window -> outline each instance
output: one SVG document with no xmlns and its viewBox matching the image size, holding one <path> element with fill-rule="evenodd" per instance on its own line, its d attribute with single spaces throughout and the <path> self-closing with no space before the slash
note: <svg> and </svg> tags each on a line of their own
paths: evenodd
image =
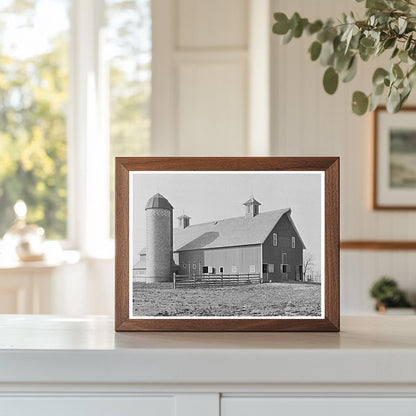
<svg viewBox="0 0 416 416">
<path fill-rule="evenodd" d="M 223 274 L 224 272 L 224 268 L 225 267 L 221 266 L 219 268 L 219 273 Z"/>
<path fill-rule="evenodd" d="M 296 238 L 294 237 L 293 236 L 291 240 L 292 248 L 295 248 L 296 246 Z"/>
<path fill-rule="evenodd" d="M 249 267 L 249 271 L 250 273 L 254 273 L 256 272 L 256 268 L 255 265 L 250 265 Z"/>
<path fill-rule="evenodd" d="M 192 269 L 195 270 L 196 269 L 196 265 L 195 262 L 192 266 Z"/>
<path fill-rule="evenodd" d="M 268 272 L 270 273 L 274 273 L 274 264 L 268 264 Z"/>
<path fill-rule="evenodd" d="M 109 194 L 110 202 L 110 235 L 114 237 L 114 156 L 146 155 L 149 153 L 150 137 L 150 114 L 152 39 L 151 22 L 151 0 L 106 0 L 106 29 L 107 41 L 106 48 L 109 71 L 109 130 L 110 190 Z"/>
<path fill-rule="evenodd" d="M 287 253 L 282 253 L 282 263 L 285 264 L 287 263 Z"/>
<path fill-rule="evenodd" d="M 289 269 L 287 264 L 282 264 L 281 267 L 281 273 L 288 273 Z"/>
<path fill-rule="evenodd" d="M 203 266 L 202 272 L 205 274 L 206 274 L 210 271 L 209 270 L 208 266 Z"/>
<path fill-rule="evenodd" d="M 18 199 L 23 199 L 28 207 L 27 221 L 44 227 L 47 238 L 65 239 L 67 235 L 67 118 L 69 61 L 68 56 L 70 37 L 70 0 L 35 0 L 28 2 L 16 0 L 1 1 L 0 10 L 0 111 L 1 118 L 0 141 L 0 238 L 14 220 L 13 206 Z"/>
<path fill-rule="evenodd" d="M 68 239 L 74 246 L 93 256 L 103 254 L 102 243 L 113 236 L 114 212 L 114 156 L 133 155 L 148 155 L 150 139 L 150 111 L 152 47 L 151 0 L 96 0 L 92 1 L 60 0 L 6 0 L 0 3 L 0 115 L 2 119 L 0 134 L 0 238 L 13 220 L 13 206 L 17 199 L 24 199 L 28 207 L 28 222 L 37 224 L 45 228 L 47 238 Z"/>
<path fill-rule="evenodd" d="M 237 273 L 237 266 L 232 266 L 231 269 L 231 273 Z"/>
<path fill-rule="evenodd" d="M 277 246 L 278 244 L 278 238 L 277 233 L 273 233 L 273 246 Z"/>
<path fill-rule="evenodd" d="M 182 263 L 182 268 L 186 269 L 187 265 L 186 263 Z"/>
</svg>

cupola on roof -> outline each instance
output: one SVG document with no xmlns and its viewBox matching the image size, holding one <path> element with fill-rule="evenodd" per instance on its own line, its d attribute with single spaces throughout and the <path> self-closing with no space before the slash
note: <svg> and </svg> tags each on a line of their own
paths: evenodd
<svg viewBox="0 0 416 416">
<path fill-rule="evenodd" d="M 259 202 L 252 196 L 249 200 L 248 200 L 242 205 L 258 205 L 258 206 L 262 204 Z"/>
</svg>

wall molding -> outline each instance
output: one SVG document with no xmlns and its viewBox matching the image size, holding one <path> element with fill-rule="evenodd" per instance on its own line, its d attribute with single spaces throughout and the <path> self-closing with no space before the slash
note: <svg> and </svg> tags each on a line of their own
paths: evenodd
<svg viewBox="0 0 416 416">
<path fill-rule="evenodd" d="M 358 241 L 350 240 L 345 240 L 340 242 L 340 250 L 382 250 L 397 251 L 412 250 L 416 250 L 416 241 L 393 241 L 371 240 L 356 240 Z"/>
</svg>

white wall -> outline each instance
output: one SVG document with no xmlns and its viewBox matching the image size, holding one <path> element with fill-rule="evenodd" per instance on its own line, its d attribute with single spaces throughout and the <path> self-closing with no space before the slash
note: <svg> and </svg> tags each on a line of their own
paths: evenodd
<svg viewBox="0 0 416 416">
<path fill-rule="evenodd" d="M 416 212 L 375 212 L 370 209 L 371 182 L 371 116 L 357 117 L 350 110 L 351 93 L 356 89 L 369 90 L 373 64 L 359 65 L 359 77 L 351 83 L 342 85 L 332 98 L 323 91 L 321 79 L 325 69 L 310 61 L 307 52 L 311 40 L 307 38 L 295 39 L 289 45 L 281 46 L 279 38 L 271 34 L 272 11 L 298 12 L 312 18 L 338 17 L 342 12 L 363 7 L 350 0 L 154 0 L 154 26 L 152 151 L 154 155 L 213 156 L 267 155 L 269 148 L 272 155 L 287 156 L 339 155 L 341 159 L 341 237 L 348 240 L 371 239 L 416 239 Z M 362 314 L 371 312 L 373 303 L 367 293 L 373 281 L 385 273 L 394 276 L 404 288 L 416 296 L 416 257 L 414 252 L 342 251 L 341 256 L 341 310 L 343 314 Z M 113 263 L 96 261 L 89 264 L 85 289 L 89 291 L 89 305 L 75 311 L 109 314 L 113 313 Z"/>
<path fill-rule="evenodd" d="M 416 240 L 416 212 L 402 212 L 372 211 L 370 205 L 372 169 L 372 124 L 370 115 L 359 117 L 352 114 L 350 107 L 352 92 L 357 88 L 370 93 L 372 71 L 378 63 L 359 63 L 359 76 L 349 84 L 342 84 L 334 96 L 327 95 L 322 88 L 322 77 L 324 70 L 318 63 L 310 61 L 307 50 L 312 40 L 308 37 L 293 40 L 289 45 L 282 45 L 278 36 L 272 36 L 271 89 L 272 104 L 271 117 L 271 146 L 273 155 L 286 156 L 313 156 L 328 155 L 341 157 L 341 240 Z M 403 288 L 416 295 L 416 252 L 360 251 L 341 251 L 341 309 L 343 314 L 371 313 L 373 303 L 368 295 L 368 290 L 374 280 L 387 273 L 397 279 Z M 342 11 L 363 10 L 363 6 L 350 0 L 272 0 L 272 12 L 281 11 L 291 14 L 295 11 L 311 19 L 341 16 Z"/>
<path fill-rule="evenodd" d="M 153 56 L 152 154 L 157 155 L 204 156 L 225 155 L 243 156 L 247 152 L 248 101 L 248 0 L 153 0 Z"/>
</svg>

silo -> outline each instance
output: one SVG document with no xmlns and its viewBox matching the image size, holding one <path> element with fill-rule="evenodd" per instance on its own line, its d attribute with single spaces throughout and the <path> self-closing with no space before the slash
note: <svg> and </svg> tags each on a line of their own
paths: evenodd
<svg viewBox="0 0 416 416">
<path fill-rule="evenodd" d="M 173 246 L 173 217 L 172 212 L 173 208 L 169 201 L 158 193 L 149 199 L 146 205 L 146 236 L 147 242 L 146 265 L 146 276 L 148 282 L 155 282 L 172 281 Z"/>
</svg>

